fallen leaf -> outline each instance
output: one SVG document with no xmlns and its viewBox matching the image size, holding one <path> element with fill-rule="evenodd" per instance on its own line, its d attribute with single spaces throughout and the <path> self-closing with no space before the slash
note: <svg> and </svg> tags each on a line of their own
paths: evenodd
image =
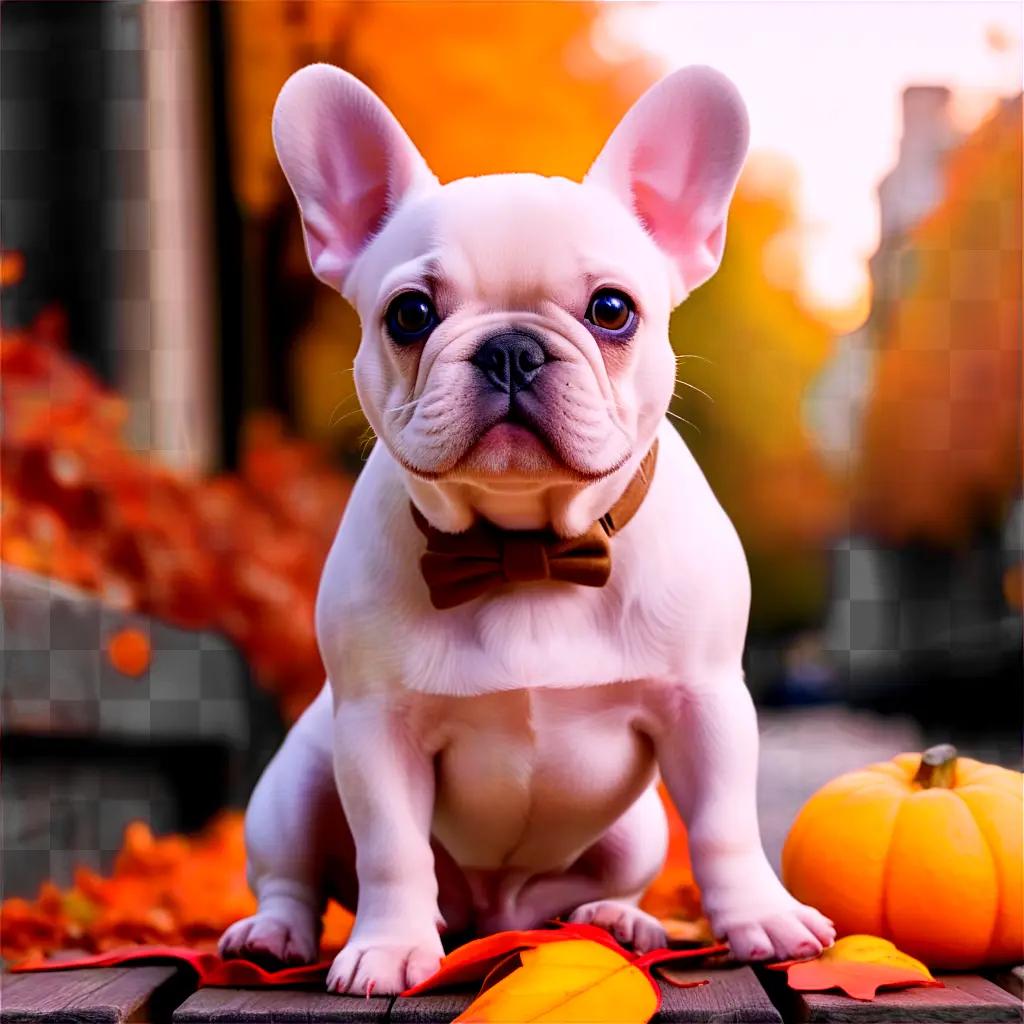
<svg viewBox="0 0 1024 1024">
<path fill-rule="evenodd" d="M 107 646 L 107 654 L 110 662 L 117 671 L 126 676 L 135 677 L 141 676 L 149 667 L 151 659 L 151 647 L 149 638 L 143 631 L 133 628 L 127 628 L 121 630 L 109 639 Z"/>
<path fill-rule="evenodd" d="M 555 941 L 563 941 L 568 937 L 588 937 L 601 941 L 592 933 L 600 932 L 609 937 L 607 932 L 594 926 L 569 924 L 557 929 L 511 930 L 497 933 L 463 944 L 444 957 L 437 971 L 427 979 L 405 991 L 403 996 L 411 996 L 441 988 L 447 988 L 482 980 L 499 963 L 520 950 Z"/>
<path fill-rule="evenodd" d="M 710 983 L 708 978 L 694 979 L 688 976 L 688 972 L 665 965 L 659 965 L 654 968 L 654 973 L 663 981 L 675 988 L 688 988 L 701 987 Z"/>
<path fill-rule="evenodd" d="M 788 985 L 796 991 L 825 991 L 836 987 L 855 999 L 870 1001 L 874 999 L 879 988 L 900 988 L 918 986 L 943 987 L 943 983 L 935 979 L 924 964 L 902 952 L 890 941 L 875 936 L 853 935 L 839 939 L 815 959 L 791 961 L 770 965 L 772 970 L 786 970 Z"/>
<path fill-rule="evenodd" d="M 272 988 L 293 986 L 297 984 L 324 984 L 331 962 L 331 958 L 311 964 L 268 970 L 254 963 L 241 959 L 224 960 L 215 953 L 200 951 L 194 948 L 155 944 L 151 945 L 121 947 L 99 954 L 89 956 L 56 958 L 44 961 L 34 959 L 8 968 L 15 973 L 49 972 L 85 968 L 111 967 L 138 964 L 168 963 L 193 970 L 196 975 L 198 987 L 219 987 Z"/>
<path fill-rule="evenodd" d="M 522 966 L 486 990 L 456 1019 L 457 1024 L 522 1024 L 545 1021 L 622 1024 L 630 1020 L 642 1024 L 653 1016 L 660 1004 L 660 991 L 649 974 L 604 944 L 585 939 L 570 939 L 552 942 L 521 952 Z"/>
<path fill-rule="evenodd" d="M 728 948 L 720 944 L 693 949 L 661 949 L 638 955 L 624 948 L 604 929 L 590 924 L 560 923 L 554 928 L 502 932 L 465 944 L 444 958 L 436 974 L 402 994 L 408 996 L 471 982 L 482 982 L 480 994 L 457 1019 L 458 1024 L 524 1024 L 536 1021 L 591 1024 L 635 1022 L 645 1024 L 660 1007 L 661 990 L 651 974 L 656 965 L 722 953 Z M 703 983 L 687 979 L 685 988 Z"/>
<path fill-rule="evenodd" d="M 501 962 L 514 953 L 552 943 L 562 943 L 572 940 L 587 940 L 609 948 L 627 962 L 646 969 L 657 963 L 709 956 L 725 952 L 727 947 L 721 944 L 705 946 L 693 949 L 657 950 L 641 955 L 631 953 L 621 946 L 605 929 L 590 924 L 558 923 L 558 927 L 540 929 L 500 932 L 462 945 L 443 958 L 437 971 L 424 981 L 403 992 L 403 996 L 412 996 L 442 988 L 448 988 L 481 981 Z"/>
</svg>

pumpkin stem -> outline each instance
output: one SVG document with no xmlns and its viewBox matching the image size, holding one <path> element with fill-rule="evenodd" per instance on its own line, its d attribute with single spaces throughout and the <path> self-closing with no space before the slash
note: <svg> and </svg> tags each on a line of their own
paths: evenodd
<svg viewBox="0 0 1024 1024">
<path fill-rule="evenodd" d="M 955 771 L 958 754 L 956 747 L 951 744 L 940 744 L 927 749 L 922 755 L 920 765 L 913 781 L 923 788 L 953 788 Z"/>
</svg>

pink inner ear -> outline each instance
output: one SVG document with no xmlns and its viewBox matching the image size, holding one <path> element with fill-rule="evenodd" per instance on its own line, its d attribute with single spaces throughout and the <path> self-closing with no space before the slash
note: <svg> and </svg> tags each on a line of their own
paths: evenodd
<svg viewBox="0 0 1024 1024">
<path fill-rule="evenodd" d="M 295 73 L 283 87 L 275 108 L 273 130 L 278 156 L 300 207 L 309 258 L 316 276 L 341 291 L 354 262 L 409 191 L 419 184 L 437 184 L 410 140 L 384 104 L 364 85 L 347 73 L 326 65 L 312 65 Z"/>
<path fill-rule="evenodd" d="M 679 300 L 710 277 L 718 267 L 724 246 L 725 222 L 731 197 L 746 151 L 748 132 L 745 110 L 736 90 L 724 77 L 708 68 L 684 68 L 670 74 L 641 97 L 621 121 L 586 177 L 615 193 L 638 217 L 678 273 Z"/>
<path fill-rule="evenodd" d="M 304 215 L 310 258 L 314 271 L 324 279 L 340 281 L 357 256 L 380 229 L 392 211 L 392 197 L 400 195 L 411 178 L 409 162 L 399 148 L 400 142 L 372 111 L 346 111 L 345 115 L 315 126 L 322 135 L 315 143 L 317 173 L 308 200 L 300 194 L 299 201 Z"/>
<path fill-rule="evenodd" d="M 361 195 L 335 202 L 332 207 L 316 213 L 303 211 L 309 257 L 315 273 L 322 278 L 331 279 L 342 268 L 349 266 L 369 240 L 380 230 L 388 215 L 388 187 L 385 182 L 366 189 Z"/>
<path fill-rule="evenodd" d="M 724 247 L 726 227 L 724 212 L 713 218 L 706 217 L 706 211 L 689 207 L 677 197 L 667 196 L 658 188 L 642 180 L 633 182 L 634 213 L 663 250 L 671 255 L 682 277 L 685 286 L 689 291 L 712 275 L 720 263 Z"/>
</svg>

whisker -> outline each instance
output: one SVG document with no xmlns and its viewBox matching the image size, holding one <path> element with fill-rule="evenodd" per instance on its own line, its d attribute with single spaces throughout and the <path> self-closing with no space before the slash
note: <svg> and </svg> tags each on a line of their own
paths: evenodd
<svg viewBox="0 0 1024 1024">
<path fill-rule="evenodd" d="M 701 355 L 695 354 L 679 354 L 674 357 L 677 363 L 685 359 L 695 359 L 700 360 L 710 365 L 716 365 L 713 360 L 707 358 Z"/>
<path fill-rule="evenodd" d="M 685 386 L 702 395 L 714 404 L 714 400 L 706 391 L 678 377 L 675 379 L 677 383 Z"/>
<path fill-rule="evenodd" d="M 337 404 L 335 408 L 339 408 L 347 402 L 358 398 L 357 392 L 351 392 L 343 397 Z"/>
<path fill-rule="evenodd" d="M 377 436 L 370 425 L 364 433 L 365 438 L 360 450 L 360 460 L 365 461 L 367 457 L 368 451 L 376 440 Z"/>
<path fill-rule="evenodd" d="M 699 427 L 695 424 L 670 410 L 666 410 L 667 415 L 684 423 L 690 426 L 697 431 L 698 435 L 702 433 Z"/>
<path fill-rule="evenodd" d="M 340 416 L 338 414 L 349 400 L 358 397 L 355 395 L 349 395 L 335 406 L 332 411 L 329 426 L 333 427 L 349 417 L 361 413 L 362 411 L 358 404 L 356 408 L 349 411 Z"/>
</svg>

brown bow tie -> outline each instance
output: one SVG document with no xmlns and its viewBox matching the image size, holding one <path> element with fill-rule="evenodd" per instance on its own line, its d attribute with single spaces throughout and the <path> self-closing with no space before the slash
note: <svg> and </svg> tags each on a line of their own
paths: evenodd
<svg viewBox="0 0 1024 1024">
<path fill-rule="evenodd" d="M 610 538 L 631 520 L 649 490 L 656 461 L 657 445 L 655 441 L 617 503 L 581 536 L 565 539 L 550 530 L 532 531 L 504 530 L 482 519 L 464 532 L 456 534 L 445 533 L 431 526 L 415 506 L 411 506 L 413 518 L 426 539 L 426 550 L 421 559 L 421 571 L 428 586 L 432 605 L 438 609 L 448 609 L 473 599 L 501 584 L 554 580 L 601 588 L 607 581 L 611 570 Z"/>
</svg>

